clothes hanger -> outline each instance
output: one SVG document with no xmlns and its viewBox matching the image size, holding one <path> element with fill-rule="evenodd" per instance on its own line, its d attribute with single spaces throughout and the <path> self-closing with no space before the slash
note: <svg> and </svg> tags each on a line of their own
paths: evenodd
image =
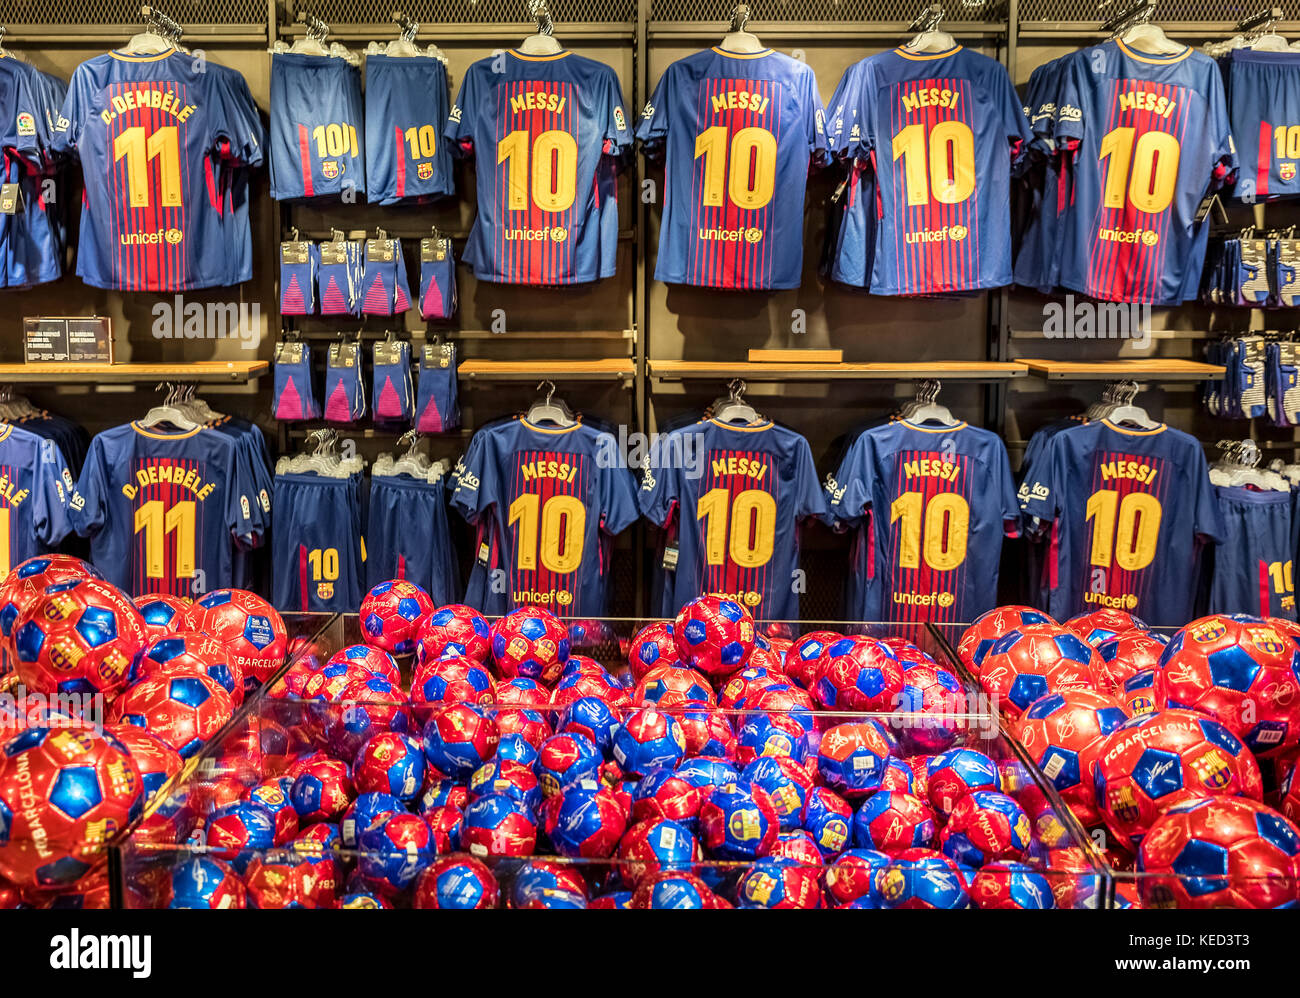
<svg viewBox="0 0 1300 998">
<path fill-rule="evenodd" d="M 143 6 L 140 11 L 145 27 L 143 31 L 132 36 L 121 50 L 124 54 L 139 55 L 152 55 L 167 51 L 175 47 L 171 39 L 166 36 L 161 19 L 166 16 L 151 6 Z"/>
<path fill-rule="evenodd" d="M 961 421 L 955 419 L 947 407 L 937 403 L 936 399 L 941 388 L 941 382 L 934 379 L 928 379 L 919 383 L 913 405 L 909 406 L 909 413 L 905 418 L 914 424 L 937 423 L 946 427 L 959 426 Z"/>
<path fill-rule="evenodd" d="M 300 9 L 296 18 L 297 22 L 306 26 L 306 31 L 304 35 L 293 42 L 285 51 L 290 53 L 323 56 L 332 55 L 324 43 L 329 31 L 329 26 L 322 20 Z"/>
<path fill-rule="evenodd" d="M 1158 428 L 1161 424 L 1151 418 L 1145 410 L 1133 402 L 1140 388 L 1136 382 L 1129 381 L 1121 383 L 1116 392 L 1117 405 L 1110 410 L 1104 418 L 1113 425 L 1127 424 L 1146 430 Z"/>
<path fill-rule="evenodd" d="M 1257 466 L 1262 454 L 1253 438 L 1240 441 L 1219 441 L 1224 453 L 1210 470 L 1210 479 L 1213 484 L 1229 487 L 1242 487 L 1253 488 L 1263 491 L 1290 492 L 1290 483 L 1282 476 L 1273 470 L 1261 469 Z"/>
<path fill-rule="evenodd" d="M 541 382 L 537 387 L 539 391 L 545 388 L 545 397 L 534 402 L 525 415 L 525 420 L 530 423 L 550 422 L 562 428 L 567 428 L 576 425 L 577 419 L 566 403 L 560 399 L 552 399 L 556 388 L 550 380 Z"/>
<path fill-rule="evenodd" d="M 759 422 L 763 419 L 743 397 L 747 387 L 744 381 L 737 378 L 728 383 L 728 397 L 716 399 L 710 408 L 714 420 L 723 423 L 739 425 L 746 425 Z"/>
<path fill-rule="evenodd" d="M 1149 55 L 1171 55 L 1180 54 L 1186 50 L 1187 46 L 1169 39 L 1161 27 L 1151 22 L 1156 6 L 1154 0 L 1137 0 L 1105 23 L 1102 28 L 1112 38 L 1122 41 L 1124 45 Z"/>
<path fill-rule="evenodd" d="M 178 387 L 169 383 L 160 383 L 156 390 L 167 389 L 168 393 L 162 405 L 151 408 L 142 419 L 137 421 L 138 425 L 147 429 L 163 424 L 169 424 L 182 431 L 199 429 L 199 424 L 174 404 Z"/>
<path fill-rule="evenodd" d="M 524 38 L 517 49 L 520 53 L 528 55 L 553 55 L 563 51 L 562 45 L 554 36 L 554 28 L 552 16 L 549 10 L 548 0 L 530 0 L 528 7 L 530 17 L 535 20 L 537 28 L 535 33 Z"/>
<path fill-rule="evenodd" d="M 718 47 L 726 52 L 745 54 L 759 53 L 766 48 L 756 35 L 746 30 L 746 26 L 751 17 L 751 9 L 747 3 L 738 3 L 732 10 L 728 31 L 723 37 Z"/>
<path fill-rule="evenodd" d="M 915 33 L 914 37 L 902 47 L 906 50 L 915 53 L 934 53 L 947 51 L 956 48 L 958 44 L 954 36 L 937 28 L 943 16 L 943 7 L 937 4 L 931 4 L 908 26 L 907 33 Z"/>
</svg>

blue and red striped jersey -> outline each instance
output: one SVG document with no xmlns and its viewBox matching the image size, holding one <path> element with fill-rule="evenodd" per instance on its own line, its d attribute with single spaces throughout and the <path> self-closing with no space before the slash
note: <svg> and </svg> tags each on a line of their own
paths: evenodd
<svg viewBox="0 0 1300 998">
<path fill-rule="evenodd" d="M 30 557 L 50 551 L 70 530 L 69 505 L 72 485 L 64 456 L 54 441 L 8 423 L 0 423 L 0 582 L 18 564 Z"/>
<path fill-rule="evenodd" d="M 662 282 L 735 289 L 778 289 L 799 287 L 802 270 L 805 190 L 811 160 L 820 163 L 826 156 L 825 116 L 814 73 L 806 63 L 769 49 L 749 55 L 712 48 L 688 56 L 668 66 L 642 113 L 637 133 L 649 154 L 665 156 L 665 190 L 655 278 Z"/>
<path fill-rule="evenodd" d="M 1137 52 L 1120 41 L 1109 41 L 1086 50 L 1070 62 L 1057 99 L 1056 142 L 1072 145 L 1073 199 L 1057 231 L 1061 249 L 1060 285 L 1103 300 L 1172 305 L 1197 297 L 1210 225 L 1195 220 L 1202 198 L 1233 171 L 1235 156 L 1221 74 L 1213 59 L 1188 48 L 1180 54 L 1161 56 Z"/>
<path fill-rule="evenodd" d="M 1024 109 L 1001 63 L 960 46 L 940 53 L 913 53 L 900 48 L 867 59 L 859 78 L 860 153 L 869 157 L 875 170 L 879 221 L 870 289 L 873 293 L 895 295 L 942 294 L 1008 285 L 1011 281 L 1010 179 L 1013 166 L 1027 148 L 1030 136 Z"/>
<path fill-rule="evenodd" d="M 195 56 L 171 51 L 140 57 L 112 51 L 82 63 L 73 74 L 53 144 L 56 151 L 75 152 L 81 161 L 85 185 L 76 272 L 90 285 L 123 290 L 171 291 L 231 284 L 227 230 L 218 178 L 222 158 L 237 158 L 246 165 L 259 165 L 262 157 L 260 128 L 253 134 L 224 73 L 212 72 Z"/>
<path fill-rule="evenodd" d="M 799 620 L 799 532 L 802 519 L 826 516 L 826 504 L 807 440 L 796 432 L 768 421 L 752 425 L 736 425 L 704 419 L 668 433 L 655 461 L 645 470 L 639 500 L 643 516 L 666 529 L 677 518 L 678 548 L 675 570 L 666 574 L 665 584 L 671 585 L 670 614 L 702 593 L 724 594 L 746 606 L 756 618 L 767 620 Z"/>
<path fill-rule="evenodd" d="M 91 541 L 91 561 L 107 579 L 132 594 L 159 593 L 191 597 L 232 584 L 234 543 L 253 543 L 268 527 L 268 516 L 244 449 L 232 435 L 215 429 L 166 432 L 130 423 L 102 432 L 93 439 L 70 505 L 72 526 Z"/>
<path fill-rule="evenodd" d="M 1083 612 L 1104 608 L 1123 609 L 1156 626 L 1180 626 L 1192 617 L 1200 541 L 1223 541 L 1224 529 L 1201 444 L 1192 436 L 1162 424 L 1147 431 L 1098 420 L 1061 430 L 1052 437 L 1021 487 L 1021 506 L 1027 516 L 1057 527 L 1049 566 L 1050 614 L 1060 621 Z"/>
<path fill-rule="evenodd" d="M 878 597 L 848 609 L 852 619 L 872 619 L 876 611 L 889 621 L 967 622 L 997 605 L 997 584 L 1003 537 L 1019 535 L 1020 513 L 1005 446 L 995 433 L 963 423 L 951 427 L 898 420 L 865 431 L 849 446 L 836 473 L 826 483 L 827 502 L 834 517 L 853 527 L 869 512 L 873 536 L 866 539 L 874 554 L 867 568 L 867 579 L 853 590 L 868 598 L 877 579 Z"/>
<path fill-rule="evenodd" d="M 531 423 L 522 417 L 487 425 L 475 434 L 454 475 L 451 502 L 472 525 L 490 521 L 490 534 L 481 539 L 468 588 L 483 597 L 482 611 L 496 614 L 524 605 L 538 605 L 562 617 L 605 616 L 611 539 L 638 519 L 634 477 L 618 459 L 614 438 L 582 422 L 566 428 Z M 492 583 L 498 571 L 504 572 L 505 592 Z"/>
<path fill-rule="evenodd" d="M 475 155 L 478 210 L 463 257 L 480 280 L 527 285 L 561 285 L 593 281 L 614 275 L 617 258 L 618 228 L 616 172 L 631 146 L 621 89 L 614 71 L 605 64 L 565 51 L 549 56 L 530 56 L 512 49 L 473 63 L 466 73 L 444 133 L 460 152 Z"/>
<path fill-rule="evenodd" d="M 443 137 L 450 110 L 449 88 L 446 64 L 433 56 L 402 56 L 368 55 L 365 62 L 366 195 L 368 202 L 388 204 L 455 193 L 451 153 Z"/>
<path fill-rule="evenodd" d="M 1300 196 L 1300 52 L 1257 51 L 1243 48 L 1234 50 L 1224 57 L 1231 131 L 1237 147 L 1239 171 L 1233 193 L 1240 200 L 1251 202 Z"/>
</svg>

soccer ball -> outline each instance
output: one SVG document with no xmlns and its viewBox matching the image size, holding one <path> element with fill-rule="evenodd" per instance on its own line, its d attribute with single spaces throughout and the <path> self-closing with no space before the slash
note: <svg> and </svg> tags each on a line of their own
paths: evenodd
<svg viewBox="0 0 1300 998">
<path fill-rule="evenodd" d="M 537 760 L 534 767 L 545 796 L 550 797 L 560 794 L 568 787 L 586 780 L 598 780 L 603 758 L 601 752 L 589 738 L 577 732 L 565 732 L 548 737 L 539 747 Z"/>
<path fill-rule="evenodd" d="M 774 688 L 790 688 L 790 679 L 784 675 L 775 673 L 764 667 L 747 667 L 729 677 L 722 685 L 718 694 L 718 705 L 728 710 L 744 710 L 750 701 L 766 690 Z"/>
<path fill-rule="evenodd" d="M 1096 647 L 1120 634 L 1136 630 L 1143 631 L 1148 629 L 1144 622 L 1128 612 L 1117 609 L 1104 608 L 1075 616 L 1064 622 L 1064 627 L 1072 631 L 1089 644 Z"/>
<path fill-rule="evenodd" d="M 115 834 L 139 816 L 144 806 L 143 780 L 126 747 L 107 734 L 99 735 L 86 728 L 30 727 L 0 744 L 0 875 L 23 887 L 56 888 L 71 887 L 87 875 Z"/>
<path fill-rule="evenodd" d="M 685 707 L 693 709 L 683 710 L 678 719 L 686 740 L 686 756 L 707 756 L 731 759 L 736 756 L 738 741 L 729 716 L 702 703 L 686 703 Z"/>
<path fill-rule="evenodd" d="M 1264 908 L 1295 907 L 1300 900 L 1300 834 L 1295 825 L 1272 809 L 1254 800 L 1221 797 L 1192 799 L 1171 807 L 1151 825 L 1138 850 L 1139 887 L 1143 906 L 1158 908 Z"/>
<path fill-rule="evenodd" d="M 936 824 L 934 812 L 928 803 L 911 794 L 881 790 L 869 796 L 858 808 L 853 819 L 854 845 L 859 848 L 874 850 L 892 856 L 907 848 L 932 846 L 936 833 Z"/>
<path fill-rule="evenodd" d="M 1101 817 L 1096 807 L 1093 771 L 1102 740 L 1129 718 L 1123 707 L 1114 698 L 1089 690 L 1072 690 L 1064 693 L 1050 694 L 1034 702 L 1020 717 L 1013 728 L 1015 736 L 1042 772 L 1048 778 L 1082 825 L 1089 827 L 1100 823 Z"/>
<path fill-rule="evenodd" d="M 551 706 L 562 709 L 575 700 L 587 697 L 596 698 L 615 708 L 625 706 L 628 701 L 627 692 L 601 664 L 581 656 L 574 656 L 568 660 L 552 695 Z"/>
<path fill-rule="evenodd" d="M 840 907 L 856 903 L 860 907 L 880 907 L 881 898 L 876 888 L 877 877 L 890 863 L 892 858 L 885 854 L 871 849 L 854 848 L 843 851 L 827 863 L 823 877 L 829 897 Z"/>
<path fill-rule="evenodd" d="M 132 724 L 155 735 L 185 758 L 195 755 L 205 743 L 218 733 L 232 717 L 234 710 L 233 700 L 223 687 L 206 675 L 160 676 L 143 680 L 133 685 L 112 704 L 109 716 L 111 722 Z"/>
<path fill-rule="evenodd" d="M 629 906 L 634 909 L 669 909 L 688 910 L 715 909 L 723 906 L 701 877 L 687 871 L 662 871 L 656 874 L 648 876 L 634 892 Z"/>
<path fill-rule="evenodd" d="M 675 766 L 685 756 L 686 740 L 680 726 L 674 718 L 653 707 L 647 707 L 634 712 L 614 734 L 611 748 L 612 756 L 627 775 L 640 776 L 659 766 Z"/>
<path fill-rule="evenodd" d="M 577 732 L 589 738 L 603 753 L 607 753 L 612 745 L 614 736 L 620 726 L 617 718 L 606 702 L 594 696 L 585 696 L 574 700 L 566 706 L 557 723 L 557 730 L 561 732 Z"/>
<path fill-rule="evenodd" d="M 821 851 L 809 832 L 802 829 L 796 829 L 780 833 L 770 855 L 789 859 L 801 864 L 821 868 L 824 864 Z"/>
<path fill-rule="evenodd" d="M 549 612 L 534 606 L 523 606 L 497 620 L 491 627 L 491 645 L 493 658 L 502 676 L 509 678 L 517 676 L 534 679 L 549 684 L 557 680 L 569 655 L 569 643 L 568 632 L 562 622 Z"/>
<path fill-rule="evenodd" d="M 344 847 L 351 850 L 357 848 L 360 834 L 370 827 L 376 820 L 392 814 L 405 813 L 406 809 L 404 803 L 392 794 L 381 792 L 361 792 L 346 809 L 340 822 L 340 841 Z M 428 818 L 426 813 L 420 816 Z"/>
<path fill-rule="evenodd" d="M 217 859 L 205 856 L 197 856 L 180 864 L 172 870 L 167 886 L 168 899 L 166 907 L 170 909 L 195 909 L 206 910 L 243 909 L 246 905 L 246 893 L 243 881 L 227 864 Z"/>
<path fill-rule="evenodd" d="M 761 788 L 730 784 L 713 790 L 702 806 L 699 819 L 700 832 L 705 846 L 714 858 L 728 860 L 751 860 L 767 855 L 775 843 L 779 828 L 779 818 L 767 794 Z"/>
<path fill-rule="evenodd" d="M 1009 861 L 986 864 L 978 870 L 970 887 L 970 894 L 976 906 L 981 909 L 1037 910 L 1056 908 L 1056 902 L 1047 877 L 1026 863 Z"/>
<path fill-rule="evenodd" d="M 826 649 L 845 638 L 842 634 L 829 631 L 814 631 L 797 638 L 785 655 L 784 672 L 803 688 L 807 690 L 814 689 L 826 656 Z"/>
<path fill-rule="evenodd" d="M 1130 842 L 1135 849 L 1160 813 L 1191 797 L 1244 796 L 1256 801 L 1262 798 L 1261 774 L 1254 756 L 1221 722 L 1186 710 L 1164 710 L 1134 717 L 1110 733 L 1099 748 L 1095 768 L 1095 797 L 1106 823 L 1122 842 Z"/>
<path fill-rule="evenodd" d="M 948 910 L 969 908 L 971 901 L 960 868 L 950 857 L 926 848 L 916 848 L 903 851 L 883 868 L 877 872 L 875 885 L 882 907 L 893 909 L 929 909 Z"/>
<path fill-rule="evenodd" d="M 479 857 L 517 857 L 531 855 L 535 850 L 538 825 L 523 803 L 504 793 L 491 793 L 474 799 L 464 809 L 460 836 L 462 844 L 472 854 Z"/>
<path fill-rule="evenodd" d="M 712 678 L 726 676 L 741 669 L 755 645 L 756 632 L 753 619 L 748 610 L 739 603 L 723 597 L 708 595 L 697 598 L 684 605 L 675 618 L 673 630 L 678 660 Z"/>
<path fill-rule="evenodd" d="M 960 864 L 979 867 L 986 863 L 1022 858 L 1032 841 L 1032 829 L 1029 817 L 1014 799 L 1002 793 L 979 790 L 967 795 L 955 804 L 939 837 L 941 851 Z"/>
<path fill-rule="evenodd" d="M 433 831 L 421 816 L 407 813 L 398 813 L 380 817 L 360 834 L 358 840 L 359 849 L 358 872 L 364 884 L 382 896 L 395 897 L 407 888 L 425 868 L 430 866 L 436 857 Z"/>
<path fill-rule="evenodd" d="M 1102 660 L 1103 668 L 1098 676 L 1100 690 L 1105 693 L 1117 694 L 1127 680 L 1137 673 L 1156 669 L 1169 641 L 1165 635 L 1144 631 L 1135 630 L 1121 633 L 1101 643 L 1096 649 Z"/>
<path fill-rule="evenodd" d="M 535 680 L 522 677 L 515 677 L 497 683 L 495 700 L 497 704 L 521 707 L 544 707 L 550 703 L 550 692 Z"/>
<path fill-rule="evenodd" d="M 672 622 L 658 621 L 645 626 L 633 637 L 628 650 L 628 660 L 634 679 L 639 683 L 644 675 L 651 669 L 659 665 L 673 663 L 678 658 Z"/>
<path fill-rule="evenodd" d="M 423 747 L 428 762 L 439 773 L 459 781 L 467 780 L 473 773 L 494 755 L 499 741 L 499 729 L 495 721 L 488 717 L 482 708 L 464 703 L 449 705 L 436 712 L 423 729 Z"/>
<path fill-rule="evenodd" d="M 904 743 L 914 751 L 924 753 L 936 753 L 948 749 L 955 743 L 961 728 L 961 721 L 956 717 L 966 711 L 966 693 L 960 681 L 950 672 L 936 665 L 917 664 L 906 667 L 902 675 L 903 683 L 897 699 L 897 709 L 905 715 L 896 720 L 901 723 Z"/>
<path fill-rule="evenodd" d="M 401 673 L 394 659 L 386 651 L 366 645 L 357 644 L 348 646 L 334 653 L 304 684 L 303 695 L 310 699 L 337 700 L 345 688 L 353 682 L 373 676 L 377 676 L 395 684 L 400 683 Z"/>
<path fill-rule="evenodd" d="M 459 702 L 481 704 L 492 703 L 497 697 L 496 685 L 488 669 L 474 659 L 461 656 L 450 656 L 439 659 L 426 660 L 416 666 L 411 683 L 411 697 L 414 719 L 421 724 L 425 724 L 437 708 Z"/>
<path fill-rule="evenodd" d="M 1010 716 L 1015 717 L 1041 696 L 1070 689 L 1094 689 L 1096 673 L 1101 670 L 1101 661 L 1095 650 L 1075 634 L 1056 625 L 1044 624 L 1010 630 L 990 646 L 979 667 L 978 677 L 982 686 Z"/>
<path fill-rule="evenodd" d="M 280 615 L 265 599 L 247 590 L 221 589 L 203 596 L 186 609 L 181 629 L 203 632 L 223 643 L 228 653 L 240 667 L 246 680 L 262 684 L 280 667 L 286 657 L 288 645 L 287 631 Z"/>
<path fill-rule="evenodd" d="M 1162 706 L 1189 709 L 1214 717 L 1245 742 L 1252 751 L 1260 754 L 1277 752 L 1300 743 L 1300 647 L 1266 620 L 1242 615 L 1215 615 L 1198 619 L 1174 634 L 1160 659 L 1157 692 Z"/>
<path fill-rule="evenodd" d="M 434 611 L 433 602 L 426 591 L 417 584 L 396 578 L 376 584 L 363 597 L 359 610 L 359 621 L 367 641 L 394 655 L 408 655 L 415 651 L 417 641 L 416 634 L 422 619 Z"/>
<path fill-rule="evenodd" d="M 140 772 L 145 801 L 147 805 L 171 777 L 183 769 L 183 761 L 177 752 L 156 736 L 135 726 L 122 724 L 109 726 L 106 731 L 126 749 Z"/>
<path fill-rule="evenodd" d="M 670 768 L 662 767 L 651 771 L 637 781 L 632 793 L 631 819 L 637 823 L 656 820 L 669 820 L 693 829 L 696 825 L 699 810 L 702 804 L 704 795 L 701 789 Z"/>
<path fill-rule="evenodd" d="M 496 757 L 479 768 L 470 778 L 468 788 L 472 798 L 490 793 L 504 793 L 522 802 L 530 811 L 534 811 L 541 806 L 543 800 L 540 784 L 530 765 L 502 757 L 498 753 Z"/>
<path fill-rule="evenodd" d="M 819 882 L 819 870 L 785 858 L 766 857 L 752 864 L 742 875 L 737 888 L 740 908 L 816 910 L 821 907 L 821 894 Z"/>
<path fill-rule="evenodd" d="M 416 630 L 417 652 L 417 663 L 432 661 L 448 655 L 461 656 L 480 662 L 486 662 L 490 651 L 491 630 L 485 618 L 472 608 L 461 604 L 451 604 L 436 609 L 421 622 Z"/>
<path fill-rule="evenodd" d="M 420 813 L 429 825 L 433 833 L 437 854 L 442 855 L 460 850 L 462 846 L 462 832 L 464 820 L 463 809 L 453 806 L 444 806 L 430 809 L 421 809 Z"/>
<path fill-rule="evenodd" d="M 245 878 L 248 906 L 259 909 L 312 909 L 333 908 L 337 904 L 339 871 L 336 863 L 331 859 L 314 857 L 297 859 L 282 858 L 283 853 L 272 853 L 265 856 L 258 855 L 250 863 Z"/>
<path fill-rule="evenodd" d="M 530 761 L 517 753 L 527 751 L 535 754 L 543 743 L 553 732 L 550 723 L 540 711 L 519 708 L 492 709 L 488 714 L 497 723 L 501 740 L 498 747 L 498 753 L 513 751 L 521 761 Z M 507 739 L 511 736 L 519 736 L 508 744 Z"/>
<path fill-rule="evenodd" d="M 420 874 L 416 882 L 412 903 L 415 909 L 496 909 L 499 901 L 499 884 L 491 871 L 480 859 L 464 854 L 454 854 L 438 859 Z"/>
<path fill-rule="evenodd" d="M 60 582 L 86 578 L 102 579 L 101 574 L 90 564 L 70 555 L 60 554 L 48 554 L 29 558 L 12 568 L 0 583 L 0 675 L 13 665 L 9 657 L 9 642 L 14 624 L 20 614 L 43 593 L 47 586 Z"/>
<path fill-rule="evenodd" d="M 335 821 L 343 815 L 354 796 L 352 780 L 347 764 L 337 760 L 325 758 L 317 758 L 305 765 L 294 779 L 289 795 L 292 804 L 302 823 L 324 822 Z"/>
<path fill-rule="evenodd" d="M 619 871 L 623 882 L 632 890 L 636 890 L 647 878 L 663 870 L 689 870 L 700 855 L 700 848 L 690 828 L 679 822 L 662 816 L 640 821 L 627 830 L 618 845 Z"/>
<path fill-rule="evenodd" d="M 566 865 L 552 860 L 538 859 L 524 862 L 514 874 L 509 893 L 511 906 L 520 909 L 554 906 L 554 899 L 559 895 L 566 895 L 570 898 L 584 903 L 587 895 L 587 885 L 580 871 L 573 865 Z"/>
<path fill-rule="evenodd" d="M 133 599 L 134 604 L 140 612 L 151 641 L 157 640 L 179 630 L 191 601 L 187 598 L 165 594 L 149 594 Z"/>
<path fill-rule="evenodd" d="M 850 805 L 840 796 L 827 788 L 816 786 L 807 795 L 802 826 L 811 836 L 824 858 L 828 860 L 842 852 L 849 842 L 851 825 L 854 813 Z"/>
<path fill-rule="evenodd" d="M 886 764 L 894 748 L 885 729 L 875 719 L 835 725 L 823 733 L 817 755 L 817 768 L 823 782 L 829 787 L 850 800 L 862 797 L 878 789 Z"/>
<path fill-rule="evenodd" d="M 959 658 L 973 671 L 978 672 L 985 657 L 996 641 L 1012 631 L 1036 625 L 1054 625 L 1055 621 L 1047 614 L 1028 606 L 1007 606 L 988 611 L 981 615 L 964 631 L 957 648 Z"/>
<path fill-rule="evenodd" d="M 124 686 L 131 666 L 145 647 L 147 636 L 141 616 L 127 596 L 111 584 L 92 578 L 78 578 L 50 584 L 15 620 L 8 643 L 10 660 L 22 684 L 30 691 L 45 695 L 70 694 L 83 696 L 114 695 Z"/>
<path fill-rule="evenodd" d="M 930 803 L 940 817 L 947 819 L 961 799 L 978 790 L 1002 791 L 1001 771 L 989 756 L 974 749 L 956 748 L 929 758 L 925 770 L 926 789 Z"/>
<path fill-rule="evenodd" d="M 809 731 L 798 719 L 783 713 L 754 713 L 748 715 L 737 734 L 736 761 L 745 766 L 760 756 L 787 756 L 800 763 L 806 759 L 809 745 Z"/>
<path fill-rule="evenodd" d="M 800 827 L 803 820 L 807 798 L 814 785 L 813 777 L 806 768 L 787 757 L 764 756 L 754 760 L 742 771 L 742 782 L 761 789 L 766 793 L 778 815 L 781 831 L 789 831 Z"/>
<path fill-rule="evenodd" d="M 703 703 L 713 707 L 716 703 L 714 691 L 710 683 L 699 671 L 674 661 L 654 667 L 644 673 L 638 682 L 632 695 L 632 702 L 641 705 L 657 705 L 663 708 L 675 707 L 688 702 Z"/>
<path fill-rule="evenodd" d="M 203 832 L 205 844 L 217 858 L 227 861 L 239 873 L 243 874 L 255 852 L 267 850 L 274 845 L 275 821 L 271 814 L 258 805 L 243 800 L 217 809 L 208 818 Z"/>
<path fill-rule="evenodd" d="M 325 721 L 325 731 L 329 749 L 338 758 L 350 761 L 367 741 L 379 733 L 389 731 L 404 733 L 409 727 L 407 697 L 402 689 L 385 679 L 372 675 L 364 679 L 354 681 L 343 690 L 338 702 L 327 710 Z"/>
<path fill-rule="evenodd" d="M 235 705 L 242 704 L 245 692 L 242 672 L 220 643 L 206 635 L 194 632 L 174 632 L 157 639 L 147 646 L 129 670 L 128 681 L 133 684 L 143 679 L 161 676 L 206 675 L 220 685 L 230 696 Z"/>
<path fill-rule="evenodd" d="M 421 744 L 400 732 L 389 731 L 376 734 L 361 747 L 352 765 L 352 777 L 357 793 L 383 793 L 390 794 L 405 802 L 413 801 L 420 794 L 424 780 L 426 762 Z"/>
<path fill-rule="evenodd" d="M 886 645 L 868 637 L 851 637 L 835 642 L 825 649 L 823 662 L 815 687 L 816 695 L 824 708 L 836 711 L 884 712 L 892 709 L 903 686 L 903 671 L 895 653 Z"/>
<path fill-rule="evenodd" d="M 544 809 L 546 835 L 557 852 L 571 858 L 605 858 L 613 854 L 626 827 L 626 815 L 612 790 L 593 781 L 585 781 L 564 790 L 562 794 L 549 798 Z"/>
</svg>

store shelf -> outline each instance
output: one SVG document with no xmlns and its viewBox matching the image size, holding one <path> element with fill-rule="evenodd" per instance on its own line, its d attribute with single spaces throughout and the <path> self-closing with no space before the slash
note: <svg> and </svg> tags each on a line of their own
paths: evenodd
<svg viewBox="0 0 1300 998">
<path fill-rule="evenodd" d="M 1089 380 L 1111 381 L 1128 380 L 1143 382 L 1193 382 L 1221 377 L 1225 371 L 1224 367 L 1197 361 L 1166 358 L 1132 358 L 1095 362 L 1070 361 L 1021 358 L 1020 362 L 1034 375 L 1050 380 L 1084 381 Z"/>
<path fill-rule="evenodd" d="M 110 364 L 59 363 L 21 364 L 0 364 L 0 384 L 36 383 L 51 384 L 127 384 L 165 381 L 206 384 L 241 384 L 268 373 L 270 366 L 267 361 L 202 361 L 183 363 L 143 363 L 133 362 Z"/>
<path fill-rule="evenodd" d="M 1220 330 L 1216 331 L 1180 329 L 1153 329 L 1143 331 L 1143 337 L 1148 337 L 1152 340 L 1208 340 L 1232 333 L 1232 330 Z M 1061 340 L 1047 337 L 1041 328 L 1037 329 L 1011 329 L 1008 334 L 1012 340 L 1035 340 L 1047 342 L 1061 342 Z M 1081 340 L 1078 342 L 1096 342 L 1096 340 Z M 1249 331 L 1243 330 L 1239 335 L 1244 335 Z"/>
<path fill-rule="evenodd" d="M 635 365 L 632 360 L 624 358 L 609 358 L 591 361 L 553 360 L 508 361 L 485 359 L 469 359 L 458 365 L 458 375 L 462 381 L 504 382 L 515 381 L 532 382 L 548 380 L 558 383 L 581 381 L 602 381 L 615 380 L 630 382 L 635 374 Z"/>
<path fill-rule="evenodd" d="M 704 362 L 660 360 L 649 362 L 650 378 L 655 381 L 720 380 L 739 378 L 751 382 L 854 380 L 905 381 L 933 378 L 945 381 L 997 381 L 1025 376 L 1028 369 L 1023 362 L 964 361 L 841 363 Z"/>
</svg>

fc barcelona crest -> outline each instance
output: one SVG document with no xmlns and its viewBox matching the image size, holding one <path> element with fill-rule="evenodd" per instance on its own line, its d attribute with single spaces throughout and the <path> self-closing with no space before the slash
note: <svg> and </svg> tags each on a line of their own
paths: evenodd
<svg viewBox="0 0 1300 998">
<path fill-rule="evenodd" d="M 326 160 L 321 162 L 321 169 L 323 176 L 327 179 L 332 180 L 337 178 L 339 174 L 339 167 L 337 161 L 331 160 Z"/>
<path fill-rule="evenodd" d="M 1290 181 L 1296 176 L 1296 166 L 1294 162 L 1286 162 L 1279 165 L 1279 174 L 1281 179 L 1285 181 Z"/>
<path fill-rule="evenodd" d="M 419 179 L 426 181 L 430 180 L 433 175 L 433 165 L 427 162 L 418 164 L 417 173 Z"/>
</svg>

